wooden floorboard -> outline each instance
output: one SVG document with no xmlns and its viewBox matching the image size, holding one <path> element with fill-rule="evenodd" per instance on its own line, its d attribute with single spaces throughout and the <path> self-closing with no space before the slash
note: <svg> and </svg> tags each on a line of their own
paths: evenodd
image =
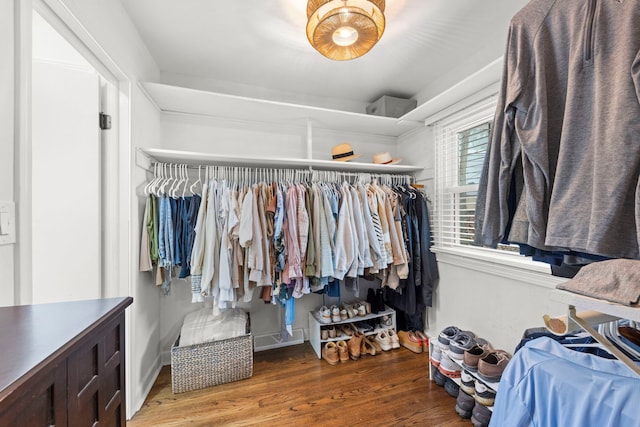
<svg viewBox="0 0 640 427">
<path fill-rule="evenodd" d="M 178 426 L 254 426 L 258 425 L 279 426 L 402 426 L 406 425 L 435 426 L 471 426 L 470 421 L 460 418 L 454 410 L 455 400 L 428 378 L 428 354 L 416 354 L 404 348 L 332 366 L 317 358 L 310 345 L 304 344 L 255 353 L 253 377 L 196 391 L 178 394 L 172 394 L 170 366 L 164 367 L 141 409 L 126 425 L 133 427 Z"/>
</svg>

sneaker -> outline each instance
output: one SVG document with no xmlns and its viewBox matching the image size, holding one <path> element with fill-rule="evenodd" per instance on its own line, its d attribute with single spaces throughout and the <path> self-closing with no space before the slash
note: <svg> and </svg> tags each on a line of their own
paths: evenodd
<svg viewBox="0 0 640 427">
<path fill-rule="evenodd" d="M 331 323 L 331 311 L 326 306 L 322 306 L 319 311 L 319 319 L 321 323 L 325 323 L 326 324 Z"/>
<path fill-rule="evenodd" d="M 455 383 L 453 379 L 449 378 L 447 378 L 444 385 L 445 391 L 451 396 L 455 398 L 457 398 L 458 395 L 460 390 L 459 386 Z"/>
<path fill-rule="evenodd" d="M 478 361 L 478 375 L 482 380 L 490 382 L 496 382 L 500 381 L 501 376 L 506 366 L 511 358 L 511 355 L 505 351 L 501 350 L 494 350 Z"/>
<path fill-rule="evenodd" d="M 336 328 L 333 326 L 327 328 L 328 332 L 328 337 L 331 338 L 336 338 L 337 334 Z"/>
<path fill-rule="evenodd" d="M 332 305 L 330 309 L 331 313 L 331 318 L 332 322 L 337 322 L 341 321 L 340 312 L 340 310 L 338 306 L 336 305 Z"/>
<path fill-rule="evenodd" d="M 474 377 L 465 369 L 461 373 L 461 382 L 460 386 L 463 391 L 470 395 L 474 395 L 475 391 L 475 387 L 476 381 Z"/>
<path fill-rule="evenodd" d="M 493 351 L 493 347 L 488 342 L 485 344 L 477 344 L 464 352 L 463 359 L 463 367 L 471 372 L 477 372 L 478 367 L 478 363 L 480 359 L 486 356 L 492 351 Z"/>
<path fill-rule="evenodd" d="M 470 419 L 472 415 L 472 411 L 475 405 L 475 401 L 473 397 L 469 395 L 465 392 L 461 388 L 457 397 L 456 402 L 455 409 L 457 414 L 461 417 L 465 419 Z"/>
<path fill-rule="evenodd" d="M 328 329 L 324 328 L 321 328 L 321 340 L 327 340 L 329 337 L 329 333 Z"/>
<path fill-rule="evenodd" d="M 462 360 L 464 356 L 464 352 L 469 349 L 473 347 L 476 343 L 475 335 L 473 332 L 465 331 L 461 331 L 450 339 L 449 349 L 451 356 L 457 360 Z"/>
<path fill-rule="evenodd" d="M 348 318 L 350 319 L 356 316 L 356 312 L 351 305 L 347 304 L 341 304 L 342 310 L 345 310 Z"/>
<path fill-rule="evenodd" d="M 391 317 L 387 315 L 385 315 L 381 318 L 380 324 L 384 327 L 391 327 L 393 323 Z"/>
<path fill-rule="evenodd" d="M 461 369 L 459 365 L 453 361 L 447 354 L 443 353 L 441 359 L 438 369 L 441 373 L 447 377 L 452 378 L 461 378 Z"/>
<path fill-rule="evenodd" d="M 322 353 L 322 358 L 326 361 L 331 365 L 335 365 L 340 362 L 340 358 L 337 347 L 335 342 L 327 342 L 323 348 Z"/>
<path fill-rule="evenodd" d="M 379 331 L 375 336 L 375 342 L 380 346 L 383 351 L 388 351 L 392 349 L 391 339 L 387 333 L 386 331 Z"/>
<path fill-rule="evenodd" d="M 443 387 L 447 379 L 447 377 L 440 372 L 437 368 L 433 367 L 432 368 L 432 377 L 434 382 L 439 386 Z"/>
<path fill-rule="evenodd" d="M 472 411 L 471 421 L 474 427 L 488 427 L 490 422 L 492 412 L 486 407 L 476 402 Z"/>
<path fill-rule="evenodd" d="M 440 346 L 436 344 L 434 344 L 431 352 L 430 359 L 431 365 L 437 367 L 439 366 L 442 355 L 442 350 Z"/>
<path fill-rule="evenodd" d="M 387 335 L 389 336 L 391 343 L 392 348 L 395 349 L 400 348 L 399 338 L 394 329 L 388 329 L 387 331 Z"/>
<path fill-rule="evenodd" d="M 440 333 L 438 337 L 438 341 L 441 345 L 442 349 L 449 350 L 450 339 L 460 332 L 459 328 L 455 326 L 450 326 L 443 329 Z"/>
<path fill-rule="evenodd" d="M 474 397 L 475 401 L 485 406 L 493 406 L 495 401 L 496 392 L 481 381 L 475 381 L 475 392 Z"/>
</svg>

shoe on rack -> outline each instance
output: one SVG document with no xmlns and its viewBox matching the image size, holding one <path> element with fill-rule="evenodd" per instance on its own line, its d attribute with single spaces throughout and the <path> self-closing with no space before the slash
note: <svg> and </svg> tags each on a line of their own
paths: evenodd
<svg viewBox="0 0 640 427">
<path fill-rule="evenodd" d="M 332 322 L 339 322 L 341 319 L 340 314 L 340 310 L 337 305 L 333 305 L 330 307 L 331 313 L 331 318 Z"/>
<path fill-rule="evenodd" d="M 476 382 L 475 377 L 470 374 L 466 369 L 463 369 L 461 373 L 460 381 L 460 386 L 463 391 L 470 395 L 474 395 L 475 391 L 475 386 Z"/>
<path fill-rule="evenodd" d="M 440 346 L 436 344 L 434 344 L 430 355 L 430 362 L 432 366 L 438 367 L 440 363 L 442 355 L 442 350 Z"/>
<path fill-rule="evenodd" d="M 348 313 L 346 309 L 345 308 L 341 308 L 340 311 L 340 320 L 347 320 L 348 318 Z"/>
<path fill-rule="evenodd" d="M 444 376 L 437 368 L 433 367 L 432 368 L 432 378 L 436 385 L 443 387 L 448 377 Z"/>
<path fill-rule="evenodd" d="M 336 365 L 340 360 L 337 347 L 335 342 L 327 342 L 323 348 L 322 352 L 322 356 L 324 360 L 331 365 Z"/>
<path fill-rule="evenodd" d="M 350 358 L 353 360 L 358 360 L 361 355 L 361 348 L 362 340 L 364 339 L 364 335 L 358 331 L 354 331 L 354 333 L 347 343 Z"/>
<path fill-rule="evenodd" d="M 485 406 L 493 406 L 495 401 L 496 396 L 496 392 L 481 381 L 475 381 L 475 388 L 474 397 L 475 401 Z"/>
<path fill-rule="evenodd" d="M 323 327 L 321 329 L 321 340 L 327 340 L 329 337 L 329 332 L 327 328 Z"/>
<path fill-rule="evenodd" d="M 348 325 L 343 324 L 338 326 L 339 329 L 342 334 L 348 337 L 351 337 L 353 334 L 353 329 Z"/>
<path fill-rule="evenodd" d="M 374 338 L 377 343 L 380 347 L 382 351 L 388 351 L 392 349 L 392 345 L 390 337 L 386 331 L 381 331 L 376 334 Z"/>
<path fill-rule="evenodd" d="M 355 325 L 357 328 L 359 330 L 364 333 L 370 332 L 374 330 L 373 325 L 372 327 L 369 323 L 362 321 L 360 322 L 356 322 Z"/>
<path fill-rule="evenodd" d="M 445 353 L 443 353 L 441 359 L 438 369 L 441 373 L 447 377 L 452 378 L 461 378 L 461 367 L 456 363 Z"/>
<path fill-rule="evenodd" d="M 325 323 L 326 324 L 331 323 L 331 312 L 329 308 L 325 306 L 322 306 L 319 310 L 319 319 L 321 323 Z"/>
<path fill-rule="evenodd" d="M 366 316 L 366 307 L 362 304 L 358 302 L 353 305 L 355 311 L 356 309 L 357 314 L 355 315 L 363 317 Z"/>
<path fill-rule="evenodd" d="M 478 361 L 478 376 L 483 380 L 489 382 L 499 382 L 502 374 L 512 356 L 507 352 L 503 350 L 494 350 Z"/>
<path fill-rule="evenodd" d="M 461 331 L 454 336 L 455 337 L 450 338 L 449 347 L 450 354 L 454 359 L 459 360 L 463 360 L 465 351 L 471 349 L 477 343 L 475 338 L 475 334 L 471 332 L 467 331 Z"/>
<path fill-rule="evenodd" d="M 461 417 L 465 419 L 470 419 L 472 415 L 472 410 L 475 405 L 475 401 L 473 397 L 464 392 L 461 387 L 457 398 L 455 409 L 457 414 Z"/>
<path fill-rule="evenodd" d="M 423 353 L 423 348 L 421 340 L 417 338 L 413 331 L 398 331 L 398 337 L 400 345 L 401 345 L 415 353 Z"/>
<path fill-rule="evenodd" d="M 365 307 L 365 312 L 367 315 L 372 313 L 372 307 L 370 303 L 368 301 L 364 300 L 360 302 L 361 305 Z"/>
<path fill-rule="evenodd" d="M 449 350 L 450 339 L 460 332 L 459 328 L 455 326 L 450 326 L 445 328 L 439 333 L 438 337 L 438 341 L 440 344 L 442 349 Z"/>
<path fill-rule="evenodd" d="M 347 316 L 349 319 L 354 317 L 356 316 L 356 312 L 350 304 L 342 304 L 341 306 L 343 310 L 346 310 Z"/>
<path fill-rule="evenodd" d="M 336 345 L 338 350 L 339 358 L 340 362 L 345 362 L 349 360 L 349 354 L 348 347 L 346 341 L 342 340 L 336 342 Z"/>
<path fill-rule="evenodd" d="M 376 314 L 378 314 L 378 305 L 377 307 L 375 292 L 373 288 L 369 288 L 367 292 L 367 301 L 369 304 L 371 309 L 371 313 Z"/>
<path fill-rule="evenodd" d="M 333 326 L 327 328 L 328 332 L 328 337 L 331 338 L 336 338 L 337 332 L 336 333 L 336 328 Z"/>
<path fill-rule="evenodd" d="M 476 402 L 472 411 L 471 421 L 474 427 L 488 427 L 490 422 L 492 412 L 486 407 Z"/>
<path fill-rule="evenodd" d="M 480 359 L 488 355 L 493 349 L 490 343 L 485 340 L 485 344 L 481 344 L 479 343 L 464 352 L 463 359 L 463 367 L 471 372 L 477 372 L 478 367 L 478 363 Z"/>
<path fill-rule="evenodd" d="M 386 332 L 390 339 L 392 349 L 395 349 L 400 348 L 399 338 L 394 329 L 388 329 Z"/>
<path fill-rule="evenodd" d="M 449 378 L 447 378 L 444 385 L 445 391 L 451 396 L 455 398 L 457 398 L 458 395 L 460 390 L 459 386 L 455 383 L 453 379 Z"/>
<path fill-rule="evenodd" d="M 384 315 L 380 320 L 380 324 L 382 328 L 386 327 L 387 328 L 392 326 L 393 324 L 393 322 L 391 316 L 387 315 Z"/>
</svg>

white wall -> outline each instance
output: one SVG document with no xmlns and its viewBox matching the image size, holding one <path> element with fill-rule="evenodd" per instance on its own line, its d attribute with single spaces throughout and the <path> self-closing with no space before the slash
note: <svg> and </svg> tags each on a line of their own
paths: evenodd
<svg viewBox="0 0 640 427">
<path fill-rule="evenodd" d="M 0 68 L 0 200 L 14 201 L 14 148 L 13 144 L 14 138 L 14 49 L 14 9 L 12 1 L 1 1 L 0 6 L 0 57 L 2 61 Z M 0 306 L 9 306 L 14 304 L 15 285 L 14 280 L 14 251 L 15 245 L 0 245 Z"/>
<path fill-rule="evenodd" d="M 566 305 L 552 302 L 548 294 L 560 279 L 549 277 L 548 284 L 532 283 L 525 278 L 526 274 L 522 275 L 523 279 L 514 278 L 475 269 L 470 261 L 464 258 L 442 254 L 438 254 L 440 279 L 433 306 L 428 312 L 429 326 L 426 334 L 435 338 L 443 328 L 452 325 L 475 332 L 479 336 L 488 340 L 497 348 L 513 352 L 527 328 L 544 327 L 542 316 L 547 313 L 553 316 L 566 314 Z"/>
<path fill-rule="evenodd" d="M 233 121 L 213 118 L 176 114 L 163 114 L 162 121 L 163 136 L 162 141 L 163 148 L 230 155 L 266 157 L 307 158 L 307 130 L 306 125 L 287 123 L 261 123 L 257 117 L 255 122 Z M 337 132 L 317 127 L 312 127 L 313 147 L 313 159 L 331 160 L 331 147 L 344 142 L 350 143 L 355 153 L 363 155 L 356 161 L 371 162 L 375 152 L 390 151 L 395 155 L 397 138 L 355 133 Z"/>
</svg>

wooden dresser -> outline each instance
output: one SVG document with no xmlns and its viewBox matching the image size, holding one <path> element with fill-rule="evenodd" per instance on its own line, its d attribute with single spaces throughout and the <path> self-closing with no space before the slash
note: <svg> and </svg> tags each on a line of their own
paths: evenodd
<svg viewBox="0 0 640 427">
<path fill-rule="evenodd" d="M 133 301 L 130 297 L 6 307 L 0 308 L 0 408 L 0 427 L 16 426 L 124 426 L 126 422 L 124 333 L 125 335 L 125 310 Z"/>
</svg>

